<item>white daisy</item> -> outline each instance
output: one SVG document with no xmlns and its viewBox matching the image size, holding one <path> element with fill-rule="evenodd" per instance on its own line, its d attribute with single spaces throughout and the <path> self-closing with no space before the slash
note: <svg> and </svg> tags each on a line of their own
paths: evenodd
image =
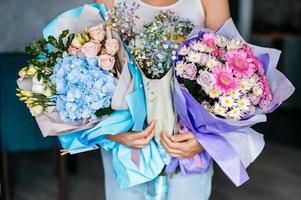
<svg viewBox="0 0 301 200">
<path fill-rule="evenodd" d="M 233 99 L 231 98 L 233 97 L 227 96 L 223 96 L 220 98 L 220 102 L 222 106 L 228 108 L 232 108 L 235 104 Z"/>
<path fill-rule="evenodd" d="M 196 43 L 192 44 L 192 49 L 196 51 L 203 52 L 207 52 L 208 50 L 208 46 L 207 46 L 200 42 L 194 42 Z"/>
<path fill-rule="evenodd" d="M 251 86 L 248 80 L 242 80 L 240 84 L 240 90 L 243 92 L 245 92 L 251 89 Z"/>
<path fill-rule="evenodd" d="M 244 98 L 242 99 L 240 99 L 237 104 L 239 109 L 244 111 L 248 110 L 250 105 L 250 101 L 248 99 Z"/>
<path fill-rule="evenodd" d="M 228 118 L 235 120 L 239 120 L 241 118 L 241 114 L 242 114 L 240 109 L 238 108 L 234 108 L 227 113 Z"/>
<path fill-rule="evenodd" d="M 210 98 L 216 98 L 220 96 L 221 92 L 214 88 L 210 90 L 209 93 Z"/>
<path fill-rule="evenodd" d="M 231 90 L 229 93 L 230 96 L 234 99 L 238 99 L 240 95 L 240 94 L 238 90 Z"/>
<path fill-rule="evenodd" d="M 225 115 L 225 110 L 226 112 L 225 108 L 223 108 L 220 104 L 216 103 L 213 108 L 213 112 L 218 115 L 223 116 Z"/>
<path fill-rule="evenodd" d="M 261 96 L 263 92 L 262 87 L 260 85 L 256 84 L 252 89 L 252 92 L 257 96 Z"/>
</svg>

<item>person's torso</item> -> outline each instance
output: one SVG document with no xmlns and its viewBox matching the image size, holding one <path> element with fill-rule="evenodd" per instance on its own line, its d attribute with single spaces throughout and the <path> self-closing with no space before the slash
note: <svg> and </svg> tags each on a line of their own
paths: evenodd
<svg viewBox="0 0 301 200">
<path fill-rule="evenodd" d="M 204 22 L 205 16 L 201 0 L 179 0 L 173 4 L 172 4 L 168 6 L 153 6 L 144 2 L 141 0 L 115 0 L 114 2 L 116 6 L 116 4 L 125 2 L 129 5 L 130 5 L 135 2 L 135 3 L 139 4 L 139 8 L 137 9 L 136 14 L 140 18 L 137 21 L 135 29 L 137 30 L 141 30 L 144 24 L 152 20 L 155 14 L 162 10 L 170 10 L 176 13 L 181 18 L 190 20 L 195 26 L 202 27 L 204 26 Z"/>
</svg>

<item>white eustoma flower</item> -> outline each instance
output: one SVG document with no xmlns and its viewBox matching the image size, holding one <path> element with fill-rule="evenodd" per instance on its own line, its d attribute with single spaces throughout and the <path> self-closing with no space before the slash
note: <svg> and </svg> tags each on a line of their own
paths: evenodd
<svg viewBox="0 0 301 200">
<path fill-rule="evenodd" d="M 201 59 L 201 54 L 194 52 L 189 52 L 187 57 L 186 58 L 187 60 L 193 63 L 200 63 Z"/>
</svg>

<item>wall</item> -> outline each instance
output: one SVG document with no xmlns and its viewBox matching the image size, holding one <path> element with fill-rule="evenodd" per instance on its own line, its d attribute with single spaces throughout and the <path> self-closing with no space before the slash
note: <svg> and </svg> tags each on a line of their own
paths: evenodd
<svg viewBox="0 0 301 200">
<path fill-rule="evenodd" d="M 0 53 L 7 52 L 22 52 L 29 41 L 30 41 L 41 36 L 42 32 L 42 28 L 49 22 L 50 22 L 52 18 L 66 10 L 82 5 L 86 3 L 92 3 L 92 0 L 0 0 Z"/>
</svg>

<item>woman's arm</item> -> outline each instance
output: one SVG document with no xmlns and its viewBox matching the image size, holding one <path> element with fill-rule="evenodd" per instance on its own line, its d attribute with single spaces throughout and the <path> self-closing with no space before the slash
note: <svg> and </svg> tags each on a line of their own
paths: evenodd
<svg viewBox="0 0 301 200">
<path fill-rule="evenodd" d="M 205 27 L 209 29 L 216 30 L 222 26 L 226 20 L 227 20 L 231 17 L 230 13 L 229 4 L 228 0 L 202 0 L 202 4 L 204 8 L 205 14 Z"/>
<path fill-rule="evenodd" d="M 111 9 L 114 5 L 114 0 L 95 0 L 96 3 L 102 3 L 106 5 L 107 7 L 107 9 Z"/>
</svg>

